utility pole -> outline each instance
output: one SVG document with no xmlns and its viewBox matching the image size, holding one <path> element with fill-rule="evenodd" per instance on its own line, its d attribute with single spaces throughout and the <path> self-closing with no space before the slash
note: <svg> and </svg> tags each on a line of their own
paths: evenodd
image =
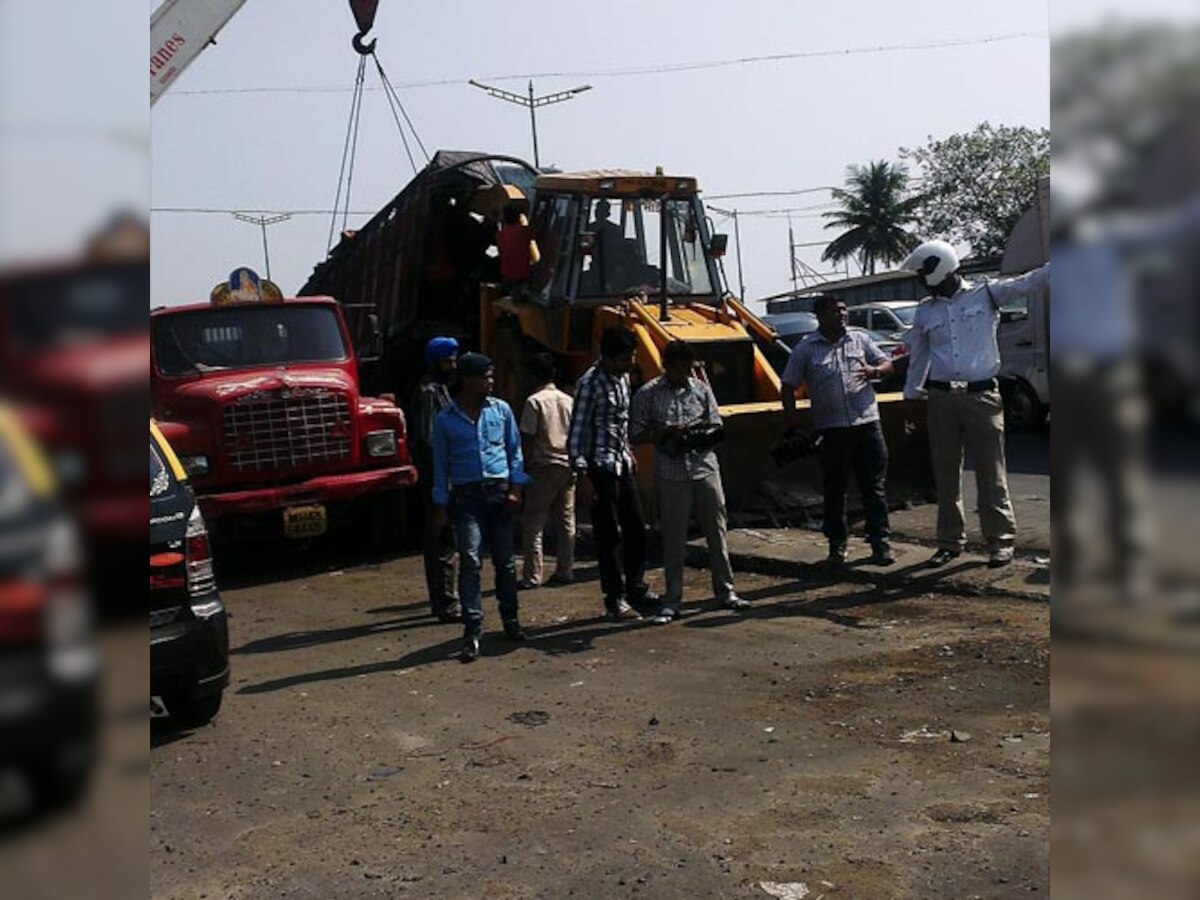
<svg viewBox="0 0 1200 900">
<path fill-rule="evenodd" d="M 738 267 L 739 289 L 739 299 L 744 305 L 747 301 L 743 276 L 742 256 L 741 251 L 739 222 L 737 208 L 732 211 L 734 227 L 736 258 Z"/>
<path fill-rule="evenodd" d="M 791 269 L 791 278 L 793 286 L 793 293 L 798 289 L 798 283 L 799 277 L 797 269 L 796 248 L 791 218 L 789 213 L 788 220 L 789 252 L 789 257 Z"/>
<path fill-rule="evenodd" d="M 538 107 L 566 101 L 582 93 L 592 89 L 590 85 L 584 85 L 563 91 L 535 97 L 533 80 L 529 80 L 527 96 L 522 95 L 486 85 L 472 79 L 468 82 L 473 86 L 485 91 L 488 95 L 529 109 L 531 125 L 534 165 L 540 171 L 540 165 L 536 113 Z"/>
<path fill-rule="evenodd" d="M 235 219 L 252 224 L 257 225 L 261 228 L 266 277 L 269 281 L 271 277 L 267 234 L 267 226 L 276 224 L 291 219 L 291 213 L 271 216 L 262 215 L 257 216 L 241 213 L 233 213 Z"/>
</svg>

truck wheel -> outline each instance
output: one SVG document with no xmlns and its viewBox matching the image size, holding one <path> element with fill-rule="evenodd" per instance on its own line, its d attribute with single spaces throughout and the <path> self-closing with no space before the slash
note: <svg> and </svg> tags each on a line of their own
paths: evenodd
<svg viewBox="0 0 1200 900">
<path fill-rule="evenodd" d="M 1040 400 L 1032 388 L 1024 381 L 1014 380 L 1001 383 L 1006 428 L 1015 433 L 1025 433 L 1040 429 L 1045 423 L 1049 410 Z"/>
<path fill-rule="evenodd" d="M 408 523 L 406 496 L 403 491 L 391 491 L 370 498 L 367 511 L 370 548 L 375 552 L 386 553 L 397 552 L 404 547 Z"/>
</svg>

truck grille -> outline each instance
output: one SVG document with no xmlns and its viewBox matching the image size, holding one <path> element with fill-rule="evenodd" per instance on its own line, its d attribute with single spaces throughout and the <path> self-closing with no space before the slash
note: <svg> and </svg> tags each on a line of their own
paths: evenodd
<svg viewBox="0 0 1200 900">
<path fill-rule="evenodd" d="M 260 393 L 243 398 L 223 410 L 224 444 L 230 464 L 236 471 L 258 471 L 297 468 L 313 464 L 349 460 L 351 454 L 352 426 L 347 395 L 324 390 Z"/>
</svg>

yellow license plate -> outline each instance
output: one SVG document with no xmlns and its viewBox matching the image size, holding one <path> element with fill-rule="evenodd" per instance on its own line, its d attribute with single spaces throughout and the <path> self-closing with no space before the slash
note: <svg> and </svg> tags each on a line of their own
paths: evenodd
<svg viewBox="0 0 1200 900">
<path fill-rule="evenodd" d="M 324 534 L 327 530 L 327 519 L 325 506 L 318 504 L 287 508 L 283 510 L 283 520 L 285 537 L 293 539 L 315 537 Z"/>
</svg>

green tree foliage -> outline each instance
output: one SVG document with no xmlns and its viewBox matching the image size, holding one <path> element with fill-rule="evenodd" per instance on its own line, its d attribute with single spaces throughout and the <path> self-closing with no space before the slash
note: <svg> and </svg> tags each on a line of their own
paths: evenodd
<svg viewBox="0 0 1200 900">
<path fill-rule="evenodd" d="M 952 135 L 943 139 L 930 139 L 926 146 L 914 149 L 900 148 L 901 158 L 917 165 L 920 169 L 925 200 L 918 214 L 922 238 L 941 238 L 956 244 L 969 244 L 973 255 L 986 256 L 1001 253 L 1008 237 L 1019 218 L 1035 199 L 1038 179 L 1049 172 L 1050 135 L 1048 129 L 1033 129 L 1022 126 L 993 126 L 985 121 L 971 133 Z"/>
<path fill-rule="evenodd" d="M 842 229 L 842 233 L 826 247 L 822 254 L 822 260 L 838 263 L 847 259 L 857 259 L 862 274 L 875 274 L 877 263 L 899 263 L 918 242 L 905 228 L 917 221 L 917 211 L 923 198 L 908 196 L 908 173 L 902 166 L 880 160 L 861 166 L 848 166 L 845 187 L 832 190 L 833 199 L 841 204 L 841 209 L 823 214 L 831 221 L 825 225 L 825 229 Z"/>
</svg>

